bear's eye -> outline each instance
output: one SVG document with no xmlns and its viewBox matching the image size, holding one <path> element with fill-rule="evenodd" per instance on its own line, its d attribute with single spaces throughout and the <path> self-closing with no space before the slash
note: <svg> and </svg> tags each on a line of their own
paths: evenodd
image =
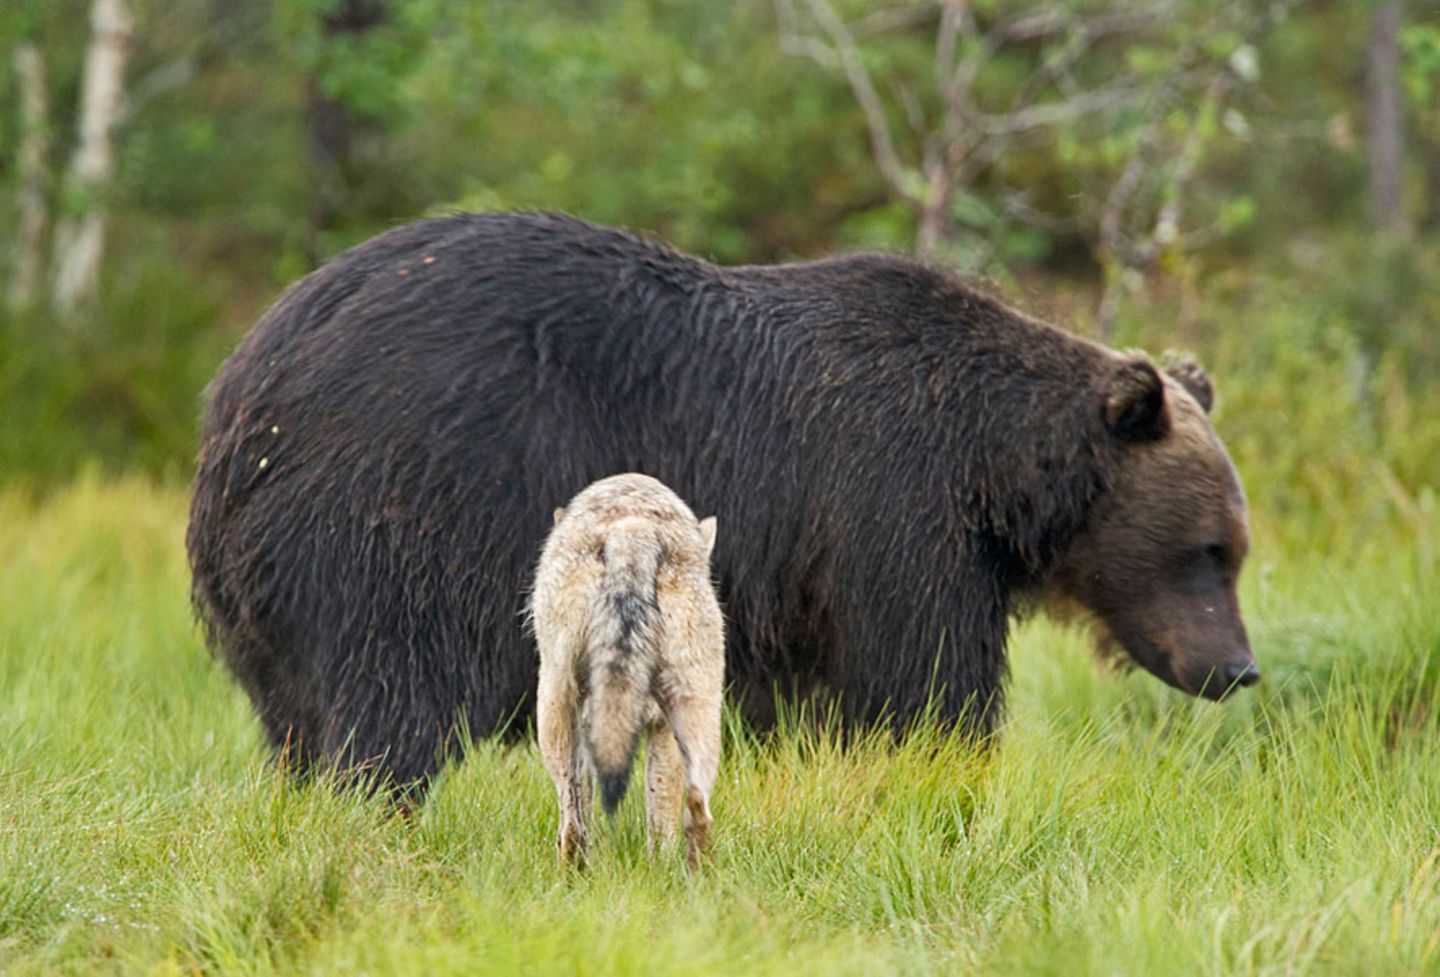
<svg viewBox="0 0 1440 977">
<path fill-rule="evenodd" d="M 1183 592 L 1192 593 L 1210 592 L 1222 585 L 1228 573 L 1227 550 L 1223 545 L 1214 544 L 1191 547 L 1183 551 L 1175 583 Z"/>
</svg>

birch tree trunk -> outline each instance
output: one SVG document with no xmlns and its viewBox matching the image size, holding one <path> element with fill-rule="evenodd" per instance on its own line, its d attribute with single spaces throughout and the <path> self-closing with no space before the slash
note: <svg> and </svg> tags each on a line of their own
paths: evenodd
<svg viewBox="0 0 1440 977">
<path fill-rule="evenodd" d="M 63 314 L 72 313 L 80 303 L 96 295 L 103 251 L 104 217 L 101 196 L 113 173 L 113 133 L 123 100 L 124 74 L 133 25 L 125 0 L 94 0 L 91 19 L 91 38 L 85 62 L 77 144 L 67 175 L 62 202 L 62 214 L 55 233 L 53 296 L 54 305 Z"/>
<path fill-rule="evenodd" d="M 17 161 L 18 191 L 17 207 L 18 221 L 9 292 L 9 304 L 16 310 L 25 309 L 33 304 L 40 281 L 45 230 L 47 222 L 47 158 L 49 150 L 48 125 L 49 108 L 43 57 L 38 44 L 25 42 L 16 49 L 14 59 L 20 103 L 20 142 Z"/>
</svg>

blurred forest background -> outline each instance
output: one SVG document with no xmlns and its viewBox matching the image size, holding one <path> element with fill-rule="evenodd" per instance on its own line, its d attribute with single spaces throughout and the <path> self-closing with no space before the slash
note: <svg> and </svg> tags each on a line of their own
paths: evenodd
<svg viewBox="0 0 1440 977">
<path fill-rule="evenodd" d="M 1220 389 L 1220 423 L 1274 544 L 1344 552 L 1371 539 L 1431 535 L 1440 466 L 1440 2 L 1305 0 L 944 0 L 934 3 L 839 0 L 473 0 L 6 0 L 0 24 L 0 220 L 5 302 L 0 313 L 0 478 L 42 487 L 92 467 L 185 477 L 193 457 L 203 386 L 225 354 L 283 287 L 328 257 L 389 226 L 441 208 L 547 208 L 644 231 L 719 262 L 773 262 L 862 247 L 914 251 L 988 278 L 1020 307 L 1116 345 L 1190 349 L 1207 361 Z"/>
</svg>

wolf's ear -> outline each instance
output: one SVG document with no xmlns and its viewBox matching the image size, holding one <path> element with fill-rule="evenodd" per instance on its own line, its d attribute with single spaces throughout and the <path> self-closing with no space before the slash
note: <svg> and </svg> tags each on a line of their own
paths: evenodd
<svg viewBox="0 0 1440 977">
<path fill-rule="evenodd" d="M 1168 431 L 1169 421 L 1164 394 L 1164 383 L 1155 368 L 1145 359 L 1131 359 L 1120 363 L 1110 378 L 1104 394 L 1103 410 L 1106 426 L 1115 434 L 1125 440 L 1151 440 L 1161 437 Z"/>
<path fill-rule="evenodd" d="M 711 516 L 699 521 L 698 527 L 701 538 L 704 544 L 707 557 L 712 554 L 716 536 L 717 522 L 716 517 Z"/>
<path fill-rule="evenodd" d="M 565 507 L 561 507 L 554 509 L 553 514 L 554 523 L 557 524 L 562 520 L 566 513 Z"/>
<path fill-rule="evenodd" d="M 1192 359 L 1184 358 L 1171 363 L 1165 367 L 1166 374 L 1179 383 L 1196 401 L 1207 414 L 1211 411 L 1214 399 L 1214 386 L 1202 366 Z"/>
</svg>

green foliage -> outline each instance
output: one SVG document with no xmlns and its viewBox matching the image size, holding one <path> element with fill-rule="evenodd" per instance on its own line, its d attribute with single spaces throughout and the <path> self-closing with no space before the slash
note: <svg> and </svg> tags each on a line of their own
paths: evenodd
<svg viewBox="0 0 1440 977">
<path fill-rule="evenodd" d="M 342 0 L 274 0 L 272 7 L 276 40 L 297 69 L 314 79 L 321 93 L 344 102 L 358 117 L 393 126 L 405 118 L 411 108 L 403 83 L 426 57 L 426 49 L 436 25 L 439 7 L 433 2 L 397 2 L 368 4 L 384 12 L 375 27 L 357 32 L 326 34 L 324 18 L 338 16 L 343 6 Z"/>
<path fill-rule="evenodd" d="M 1440 80 L 1440 27 L 1432 23 L 1410 24 L 1402 30 L 1399 37 L 1405 58 L 1403 77 L 1407 93 L 1414 104 L 1422 110 L 1431 108 L 1435 101 L 1435 89 Z"/>
<path fill-rule="evenodd" d="M 1327 559 L 1259 550 L 1241 593 L 1267 680 L 1224 706 L 1190 700 L 1145 676 L 1098 668 L 1080 633 L 1036 619 L 1016 636 L 1008 724 L 988 755 L 926 728 L 900 747 L 877 737 L 841 745 L 822 717 L 788 716 L 780 734 L 762 740 L 730 722 L 717 793 L 715 858 L 699 878 L 686 878 L 681 857 L 646 858 L 639 792 L 631 792 L 614 823 L 600 828 L 590 871 L 566 875 L 553 863 L 554 794 L 534 747 L 479 743 L 441 778 L 428 804 L 410 819 L 326 781 L 300 786 L 267 764 L 249 703 L 202 647 L 189 619 L 182 545 L 185 493 L 144 480 L 85 477 L 55 493 L 0 492 L 0 688 L 0 968 L 7 973 L 492 973 L 1021 974 L 1422 974 L 1440 967 L 1440 772 L 1433 755 L 1440 724 L 1440 606 L 1422 598 L 1440 584 L 1435 522 L 1419 535 L 1384 529 L 1372 548 Z"/>
<path fill-rule="evenodd" d="M 1213 276 L 1201 268 L 1180 269 L 1181 288 L 1140 294 L 1124 311 L 1117 336 L 1120 345 L 1134 344 L 1156 351 L 1177 347 L 1197 354 L 1213 376 L 1218 393 L 1217 429 L 1232 452 L 1250 496 L 1252 527 L 1261 539 L 1288 554 L 1346 553 L 1389 544 L 1393 533 L 1418 532 L 1435 520 L 1440 478 L 1440 388 L 1427 380 L 1440 366 L 1440 340 L 1432 326 L 1440 312 L 1440 292 L 1420 271 L 1437 260 L 1434 251 L 1406 246 L 1384 254 L 1368 238 L 1334 242 L 1330 249 L 1297 250 L 1298 262 L 1287 279 L 1257 279 L 1235 270 Z"/>
<path fill-rule="evenodd" d="M 79 323 L 62 323 L 47 315 L 0 317 L 0 399 L 6 421 L 0 425 L 0 477 L 11 479 L 63 479 L 88 464 L 174 473 L 186 471 L 195 450 L 200 409 L 199 394 L 224 352 L 224 338 L 210 330 L 216 315 L 216 302 L 165 258 L 163 250 L 144 248 L 123 265 L 125 274 L 107 283 L 102 312 Z"/>
<path fill-rule="evenodd" d="M 427 162 L 416 178 L 432 182 L 439 202 L 452 201 L 468 207 L 554 208 L 606 222 L 647 229 L 716 259 L 733 261 L 786 253 L 815 239 L 805 220 L 837 204 L 826 201 L 825 178 L 866 185 L 867 157 L 834 158 L 833 121 L 849 113 L 847 93 L 810 87 L 804 66 L 785 58 L 770 39 L 767 5 L 752 1 L 734 5 L 614 2 L 540 8 L 497 2 L 448 7 L 409 92 L 420 109 L 399 138 Z M 793 194 L 797 186 L 817 187 L 818 193 Z"/>
</svg>

